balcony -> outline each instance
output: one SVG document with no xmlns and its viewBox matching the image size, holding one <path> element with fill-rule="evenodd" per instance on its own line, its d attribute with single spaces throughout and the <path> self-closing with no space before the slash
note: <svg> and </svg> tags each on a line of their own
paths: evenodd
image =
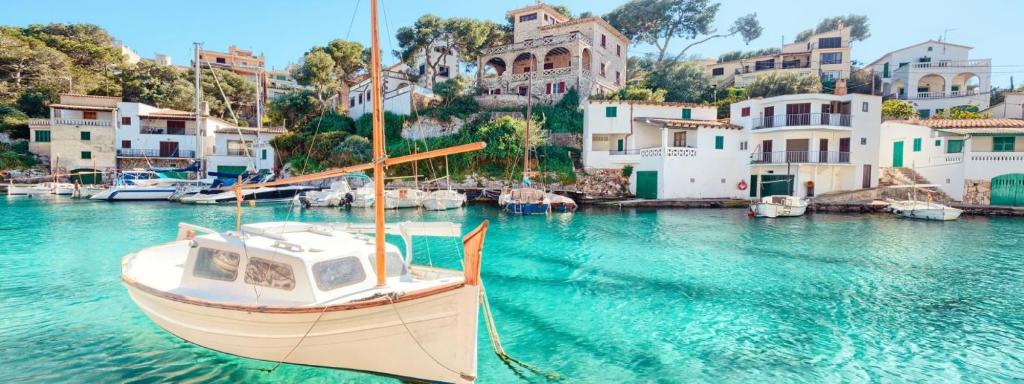
<svg viewBox="0 0 1024 384">
<path fill-rule="evenodd" d="M 570 32 L 570 33 L 527 40 L 521 42 L 500 46 L 483 49 L 480 56 L 487 56 L 520 51 L 538 47 L 550 46 L 579 41 L 589 46 L 593 45 L 591 39 L 581 32 Z"/>
<path fill-rule="evenodd" d="M 944 92 L 918 92 L 913 95 L 917 96 L 913 98 L 909 98 L 909 100 L 932 99 L 940 99 L 964 97 L 983 95 L 987 96 L 989 92 L 976 89 L 972 90 L 954 91 L 948 93 Z M 907 94 L 902 94 L 897 97 L 902 100 L 908 100 Z"/>
<path fill-rule="evenodd" d="M 133 149 L 121 148 L 117 150 L 117 156 L 122 157 L 158 158 L 195 158 L 195 151 L 191 150 L 178 150 L 168 153 L 160 154 L 161 150 L 149 149 Z"/>
<path fill-rule="evenodd" d="M 837 151 L 774 151 L 772 152 L 756 152 L 751 155 L 751 164 L 850 164 L 850 153 Z"/>
<path fill-rule="evenodd" d="M 28 125 L 31 126 L 49 126 L 50 124 L 50 119 L 48 118 L 32 118 L 28 119 Z"/>
<path fill-rule="evenodd" d="M 86 126 L 109 127 L 112 125 L 110 120 L 97 120 L 77 119 L 73 119 L 59 118 L 54 120 L 55 125 L 80 126 Z"/>
<path fill-rule="evenodd" d="M 801 69 L 810 68 L 810 61 L 802 61 L 795 60 L 793 61 L 783 61 L 778 63 L 766 64 L 755 64 L 752 68 L 748 66 L 736 69 L 734 74 L 745 74 L 778 69 Z"/>
<path fill-rule="evenodd" d="M 809 113 L 805 114 L 787 114 L 768 116 L 761 116 L 753 118 L 753 130 L 787 127 L 816 126 L 851 127 L 852 121 L 851 115 L 847 114 L 829 113 Z"/>
<path fill-rule="evenodd" d="M 957 72 L 961 71 L 960 68 L 965 68 L 978 67 L 987 68 L 991 67 L 991 59 L 976 59 L 974 60 L 945 60 L 930 62 L 921 62 L 909 64 L 908 66 L 913 69 L 917 69 L 954 68 Z M 899 68 L 905 68 L 906 66 Z"/>
<path fill-rule="evenodd" d="M 638 150 L 642 158 L 650 158 L 665 157 L 669 158 L 680 157 L 693 157 L 697 156 L 697 148 L 681 147 L 652 147 Z"/>
<path fill-rule="evenodd" d="M 196 134 L 195 128 L 172 128 L 152 126 L 142 125 L 140 128 L 140 134 L 168 135 L 187 135 L 191 136 Z"/>
</svg>

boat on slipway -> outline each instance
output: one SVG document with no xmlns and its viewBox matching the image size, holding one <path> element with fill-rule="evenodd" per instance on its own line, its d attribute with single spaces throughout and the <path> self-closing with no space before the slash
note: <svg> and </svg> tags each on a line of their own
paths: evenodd
<svg viewBox="0 0 1024 384">
<path fill-rule="evenodd" d="M 270 361 L 369 372 L 417 382 L 471 383 L 476 380 L 479 303 L 482 293 L 480 266 L 487 221 L 462 238 L 463 272 L 413 264 L 413 236 L 459 237 L 461 227 L 452 223 L 385 223 L 384 204 L 375 205 L 373 224 L 315 224 L 291 222 L 241 224 L 241 201 L 236 199 L 238 217 L 235 231 L 219 232 L 185 223 L 179 226 L 177 240 L 129 254 L 122 260 L 122 279 L 133 301 L 152 321 L 170 333 L 196 345 L 237 356 Z M 373 193 L 378 202 L 384 199 L 385 168 L 428 158 L 478 150 L 486 145 L 481 142 L 394 158 L 386 157 L 382 117 L 373 119 L 373 162 L 366 164 L 258 184 L 233 186 L 233 193 L 329 179 L 355 171 L 374 169 Z M 377 1 L 371 0 L 371 78 L 375 89 L 381 84 L 380 48 L 376 31 Z M 383 116 L 383 96 L 372 92 L 373 116 Z M 403 249 L 386 242 L 385 234 L 399 235 L 405 243 Z"/>
</svg>

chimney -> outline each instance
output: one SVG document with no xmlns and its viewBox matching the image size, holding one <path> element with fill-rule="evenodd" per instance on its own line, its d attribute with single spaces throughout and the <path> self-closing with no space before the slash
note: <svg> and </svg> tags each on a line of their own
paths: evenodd
<svg viewBox="0 0 1024 384">
<path fill-rule="evenodd" d="M 835 79 L 834 94 L 840 96 L 846 95 L 848 93 L 847 84 L 847 79 Z"/>
<path fill-rule="evenodd" d="M 844 27 L 844 23 L 841 19 L 837 21 L 837 25 L 836 29 L 838 30 L 842 30 Z"/>
</svg>

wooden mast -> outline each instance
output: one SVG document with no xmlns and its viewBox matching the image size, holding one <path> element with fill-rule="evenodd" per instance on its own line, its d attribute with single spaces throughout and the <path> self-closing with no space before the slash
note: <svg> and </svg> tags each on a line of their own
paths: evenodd
<svg viewBox="0 0 1024 384">
<path fill-rule="evenodd" d="M 381 76 L 381 64 L 378 29 L 377 0 L 370 0 L 371 26 L 371 60 L 370 64 L 372 108 L 372 125 L 373 155 L 375 226 L 375 251 L 377 286 L 381 287 L 386 285 L 385 235 L 385 224 L 384 209 L 385 205 L 384 188 L 384 181 L 385 177 L 384 168 L 385 154 L 384 150 L 383 107 Z"/>
<path fill-rule="evenodd" d="M 531 54 L 531 65 L 532 67 L 528 75 L 527 107 L 526 126 L 524 137 L 524 166 L 522 183 L 524 183 L 528 180 L 529 170 L 529 138 L 532 119 L 532 84 L 533 74 L 536 69 L 536 63 L 532 53 Z"/>
</svg>

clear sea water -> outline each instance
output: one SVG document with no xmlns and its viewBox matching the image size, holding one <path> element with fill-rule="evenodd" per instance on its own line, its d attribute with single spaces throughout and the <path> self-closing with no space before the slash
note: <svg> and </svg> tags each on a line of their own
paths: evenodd
<svg viewBox="0 0 1024 384">
<path fill-rule="evenodd" d="M 486 218 L 493 222 L 485 251 L 483 276 L 505 347 L 514 356 L 562 376 L 564 382 L 1002 382 L 1024 379 L 1024 220 L 1009 218 L 967 218 L 951 223 L 916 222 L 879 215 L 816 214 L 796 219 L 750 220 L 739 210 L 633 210 L 587 209 L 573 215 L 509 217 L 488 206 L 472 206 L 459 212 L 437 213 L 394 212 L 389 219 L 448 220 L 465 223 L 464 231 Z M 131 302 L 119 279 L 119 261 L 126 252 L 174 239 L 177 222 L 184 221 L 225 230 L 234 225 L 233 207 L 198 207 L 164 203 L 118 203 L 17 198 L 0 200 L 0 382 L 310 382 L 394 382 L 385 378 L 343 371 L 286 365 L 269 374 L 260 370 L 273 364 L 227 356 L 182 342 L 151 323 Z M 283 206 L 245 208 L 246 222 L 291 218 L 306 221 L 371 221 L 371 211 L 291 211 Z M 518 376 L 496 359 L 481 325 L 479 383 L 546 382 L 536 375 Z M 417 243 L 417 260 L 454 267 L 459 261 L 444 254 L 457 245 L 452 240 Z"/>
</svg>

